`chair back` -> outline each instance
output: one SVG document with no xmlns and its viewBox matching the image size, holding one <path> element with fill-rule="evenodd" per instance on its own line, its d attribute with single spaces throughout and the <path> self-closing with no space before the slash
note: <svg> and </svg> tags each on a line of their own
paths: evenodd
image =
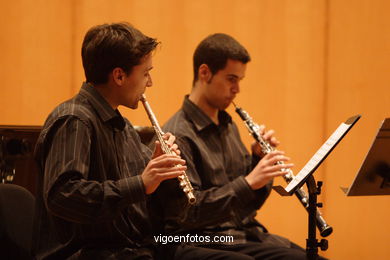
<svg viewBox="0 0 390 260">
<path fill-rule="evenodd" d="M 33 195 L 26 189 L 20 186 L 13 184 L 0 184 L 0 251 L 3 256 L 8 256 L 3 259 L 31 259 L 31 250 L 33 226 L 34 217 L 35 199 Z"/>
</svg>

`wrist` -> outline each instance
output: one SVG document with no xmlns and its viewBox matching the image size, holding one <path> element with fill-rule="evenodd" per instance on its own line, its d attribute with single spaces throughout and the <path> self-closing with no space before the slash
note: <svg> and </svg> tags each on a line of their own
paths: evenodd
<svg viewBox="0 0 390 260">
<path fill-rule="evenodd" d="M 251 177 L 249 176 L 251 175 L 248 175 L 244 177 L 244 178 L 252 190 L 254 190 L 253 183 L 253 181 Z"/>
</svg>

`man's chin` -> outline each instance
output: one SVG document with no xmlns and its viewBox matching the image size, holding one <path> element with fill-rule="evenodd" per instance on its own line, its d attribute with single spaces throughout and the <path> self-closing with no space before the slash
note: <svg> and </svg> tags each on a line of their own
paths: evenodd
<svg viewBox="0 0 390 260">
<path fill-rule="evenodd" d="M 137 109 L 138 107 L 139 102 L 137 102 L 129 108 L 133 109 Z"/>
<path fill-rule="evenodd" d="M 123 105 L 126 107 L 134 110 L 138 108 L 138 102 L 134 103 L 136 104 L 131 104 Z"/>
<path fill-rule="evenodd" d="M 220 107 L 220 110 L 225 110 L 230 106 L 231 102 L 232 101 L 228 102 L 224 104 Z"/>
</svg>

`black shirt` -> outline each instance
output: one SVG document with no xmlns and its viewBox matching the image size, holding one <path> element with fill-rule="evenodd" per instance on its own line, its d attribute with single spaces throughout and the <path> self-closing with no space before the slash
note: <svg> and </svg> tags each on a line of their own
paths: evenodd
<svg viewBox="0 0 390 260">
<path fill-rule="evenodd" d="M 138 248 L 145 247 L 149 242 L 144 239 L 150 231 L 149 219 L 146 208 L 146 197 L 143 183 L 140 176 L 151 156 L 150 150 L 140 142 L 140 138 L 129 121 L 122 117 L 118 110 L 114 110 L 100 94 L 91 85 L 83 84 L 79 94 L 55 108 L 46 121 L 36 146 L 36 158 L 41 170 L 39 178 L 39 191 L 37 207 L 35 241 L 38 258 L 51 257 L 55 259 L 65 258 L 74 254 L 78 254 L 84 250 L 102 250 L 109 247 L 112 251 L 125 249 L 131 251 L 133 255 L 137 255 Z"/>
<path fill-rule="evenodd" d="M 263 188 L 256 191 L 252 190 L 244 177 L 250 172 L 260 159 L 250 155 L 241 141 L 237 127 L 226 111 L 219 111 L 219 125 L 217 125 L 199 108 L 186 97 L 182 107 L 163 127 L 164 131 L 173 133 L 176 137 L 177 143 L 187 164 L 187 174 L 194 188 L 197 201 L 195 205 L 189 206 L 183 193 L 178 186 L 177 181 L 168 181 L 163 183 L 158 190 L 156 204 L 162 205 L 163 215 L 162 220 L 165 232 L 172 234 L 187 234 L 234 235 L 234 243 L 243 243 L 248 240 L 257 240 L 265 230 L 255 219 L 256 212 L 262 205 L 270 193 L 271 183 Z"/>
</svg>

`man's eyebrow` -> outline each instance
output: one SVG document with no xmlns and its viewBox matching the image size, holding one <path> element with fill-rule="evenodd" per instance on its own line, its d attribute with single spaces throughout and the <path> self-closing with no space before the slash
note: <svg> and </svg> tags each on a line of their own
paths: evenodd
<svg viewBox="0 0 390 260">
<path fill-rule="evenodd" d="M 153 66 L 150 67 L 145 69 L 145 73 L 147 71 L 149 71 L 153 69 Z"/>
<path fill-rule="evenodd" d="M 236 75 L 234 74 L 227 74 L 228 77 L 240 78 Z"/>
<path fill-rule="evenodd" d="M 241 78 L 238 76 L 234 74 L 227 74 L 227 77 L 232 77 L 233 78 L 242 80 L 245 76 L 241 77 Z"/>
</svg>

